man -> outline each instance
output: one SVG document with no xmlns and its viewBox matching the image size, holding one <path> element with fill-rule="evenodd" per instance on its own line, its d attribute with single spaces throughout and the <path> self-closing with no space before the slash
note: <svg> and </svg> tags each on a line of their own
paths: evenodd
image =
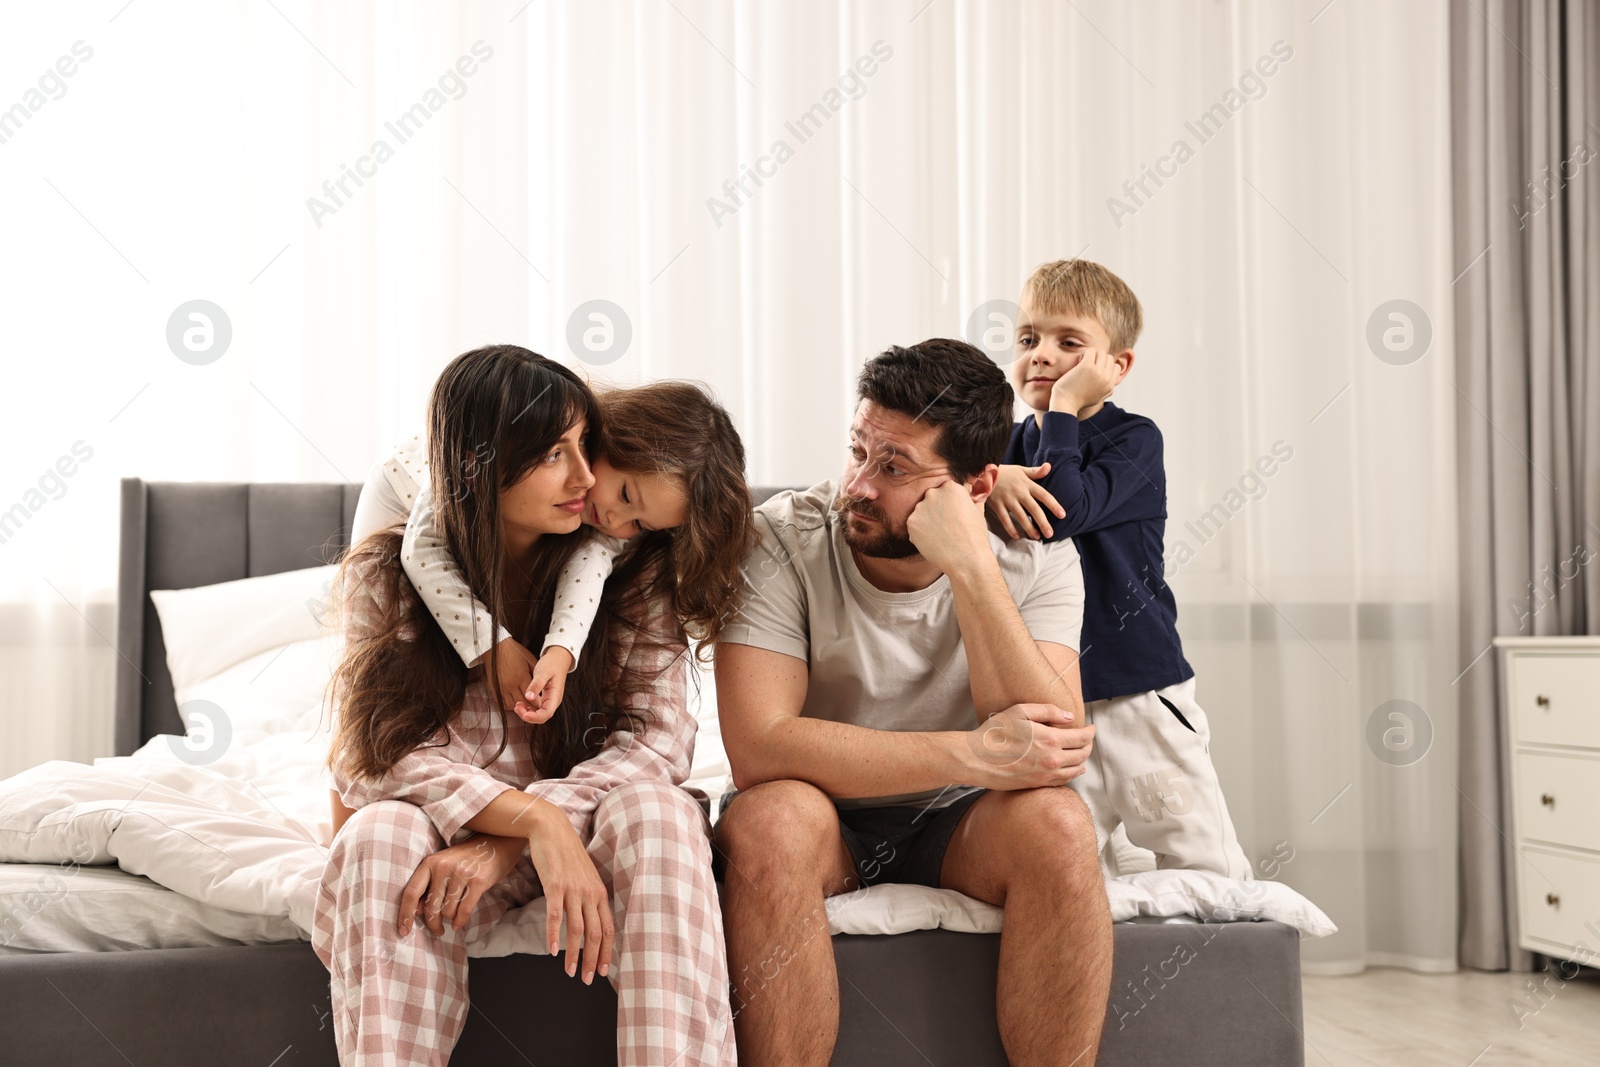
<svg viewBox="0 0 1600 1067">
<path fill-rule="evenodd" d="M 780 494 L 756 510 L 762 538 L 747 564 L 742 612 L 719 640 L 716 669 L 722 732 L 738 791 L 719 820 L 716 839 L 725 864 L 723 897 L 741 1064 L 827 1064 L 838 1030 L 839 991 L 823 898 L 880 882 L 910 882 L 952 889 L 1005 908 L 997 994 L 1000 1034 L 1013 1065 L 1093 1064 L 1109 992 L 1113 938 L 1092 819 L 1068 782 L 1083 773 L 1094 731 L 1083 723 L 1077 656 L 1084 590 L 1073 545 L 1004 540 L 989 533 L 983 511 L 1011 430 L 1012 394 L 1003 372 L 979 350 L 961 341 L 935 339 L 874 357 L 861 372 L 844 476 L 806 491 Z"/>
</svg>

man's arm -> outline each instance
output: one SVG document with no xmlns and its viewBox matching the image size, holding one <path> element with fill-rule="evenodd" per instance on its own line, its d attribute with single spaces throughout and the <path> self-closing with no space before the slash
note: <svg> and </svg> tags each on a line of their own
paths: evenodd
<svg viewBox="0 0 1600 1067">
<path fill-rule="evenodd" d="M 768 780 L 791 779 L 807 781 L 834 797 L 870 797 L 915 793 L 969 780 L 971 772 L 963 757 L 969 755 L 965 732 L 913 732 L 885 731 L 800 716 L 808 684 L 808 665 L 800 659 L 749 645 L 718 643 L 715 670 L 722 735 L 737 788 L 744 789 Z"/>
<path fill-rule="evenodd" d="M 973 702 L 980 722 L 1011 705 L 1026 703 L 1050 703 L 1072 714 L 1072 721 L 1082 722 L 1082 703 L 1077 651 L 1067 646 L 1033 640 L 992 553 L 987 551 L 959 562 L 955 570 L 947 571 L 955 598 L 956 611 L 966 653 Z"/>
<path fill-rule="evenodd" d="M 890 796 L 940 789 L 955 784 L 971 784 L 1001 791 L 1066 784 L 1080 774 L 1092 747 L 1093 727 L 1069 727 L 1066 713 L 1050 704 L 1024 704 L 1004 710 L 1005 720 L 969 731 L 929 732 L 885 731 L 801 716 L 807 685 L 807 665 L 800 659 L 752 646 L 718 642 L 716 676 L 722 735 L 737 789 L 745 789 L 774 779 L 806 780 L 834 798 Z"/>
<path fill-rule="evenodd" d="M 952 586 L 960 631 L 966 650 L 973 702 L 980 722 L 1014 704 L 1051 703 L 1072 715 L 1072 721 L 1082 722 L 1082 703 L 1076 651 L 1064 645 L 1035 641 L 1022 617 L 990 544 L 983 503 L 994 481 L 988 471 L 971 487 L 949 480 L 927 491 L 907 523 L 911 538 L 924 557 L 944 571 Z M 1065 547 L 1049 551 L 1071 551 Z"/>
</svg>

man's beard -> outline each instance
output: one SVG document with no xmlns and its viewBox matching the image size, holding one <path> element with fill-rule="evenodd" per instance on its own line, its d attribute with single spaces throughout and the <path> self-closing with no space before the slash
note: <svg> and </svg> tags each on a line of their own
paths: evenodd
<svg viewBox="0 0 1600 1067">
<path fill-rule="evenodd" d="M 919 551 L 911 540 L 905 527 L 895 528 L 889 524 L 883 512 L 873 502 L 847 497 L 838 492 L 835 497 L 833 507 L 840 520 L 845 540 L 852 549 L 864 556 L 883 559 L 905 559 L 919 555 Z M 878 521 L 871 524 L 863 523 L 862 515 Z"/>
</svg>

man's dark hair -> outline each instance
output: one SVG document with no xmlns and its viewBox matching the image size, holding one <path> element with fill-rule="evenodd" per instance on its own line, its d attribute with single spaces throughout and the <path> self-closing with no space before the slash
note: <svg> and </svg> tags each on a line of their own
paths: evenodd
<svg viewBox="0 0 1600 1067">
<path fill-rule="evenodd" d="M 952 477 L 961 483 L 981 472 L 986 465 L 1002 460 L 1012 429 L 1013 394 L 1004 372 L 984 352 L 960 339 L 933 338 L 907 348 L 894 345 L 866 363 L 858 379 L 858 397 L 938 428 L 935 447 L 948 464 Z"/>
</svg>

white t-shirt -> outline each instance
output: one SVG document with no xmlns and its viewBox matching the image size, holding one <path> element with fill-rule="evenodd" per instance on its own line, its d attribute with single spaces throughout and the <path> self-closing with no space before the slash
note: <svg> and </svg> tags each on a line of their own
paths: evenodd
<svg viewBox="0 0 1600 1067">
<path fill-rule="evenodd" d="M 860 574 L 831 505 L 836 486 L 829 480 L 807 490 L 779 493 L 755 509 L 761 540 L 745 561 L 742 610 L 719 640 L 762 648 L 807 661 L 810 676 L 801 715 L 881 730 L 936 732 L 973 729 L 978 723 L 950 580 L 944 574 L 924 590 L 906 593 L 881 592 Z M 1069 538 L 1050 545 L 1026 539 L 1010 541 L 990 533 L 990 542 L 1022 619 L 1034 639 L 1078 648 L 1085 592 L 1077 552 Z M 838 800 L 841 807 L 905 804 L 944 806 L 972 789 L 954 782 L 947 790 L 897 796 Z"/>
</svg>

